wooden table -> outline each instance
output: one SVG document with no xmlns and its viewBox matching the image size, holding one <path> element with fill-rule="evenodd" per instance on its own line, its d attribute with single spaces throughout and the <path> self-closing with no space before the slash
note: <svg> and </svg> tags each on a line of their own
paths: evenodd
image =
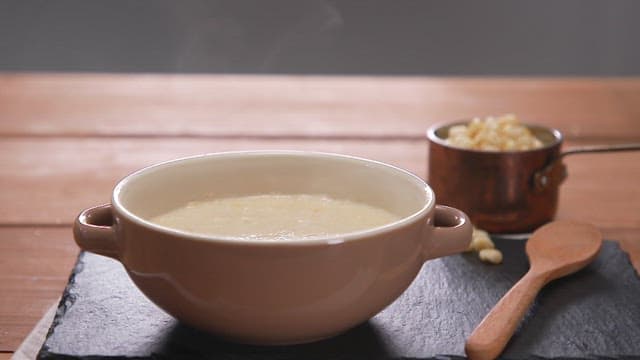
<svg viewBox="0 0 640 360">
<path fill-rule="evenodd" d="M 398 165 L 425 178 L 427 155 L 425 131 L 432 123 L 476 116 L 514 112 L 524 119 L 560 129 L 566 135 L 566 147 L 640 141 L 640 78 L 624 79 L 361 77 L 186 75 L 0 74 L 0 359 L 8 358 L 62 291 L 78 251 L 69 228 L 80 209 L 109 201 L 110 193 L 116 181 L 136 169 L 161 161 L 206 152 L 255 149 L 302 149 L 354 154 Z M 573 218 L 595 223 L 607 238 L 618 240 L 631 255 L 636 269 L 640 270 L 640 152 L 570 156 L 566 160 L 570 176 L 562 186 L 558 218 Z"/>
</svg>

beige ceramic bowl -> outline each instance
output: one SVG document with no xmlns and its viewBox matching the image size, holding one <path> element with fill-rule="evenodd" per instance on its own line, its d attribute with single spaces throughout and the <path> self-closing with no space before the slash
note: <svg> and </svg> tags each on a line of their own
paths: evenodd
<svg viewBox="0 0 640 360">
<path fill-rule="evenodd" d="M 313 341 L 338 334 L 367 320 L 395 300 L 411 283 L 426 260 L 463 251 L 470 241 L 471 227 L 465 214 L 456 209 L 435 205 L 434 194 L 422 179 L 403 170 L 378 162 L 341 155 L 304 152 L 280 152 L 276 151 L 209 154 L 167 162 L 141 170 L 123 179 L 115 188 L 111 204 L 85 210 L 78 216 L 74 228 L 75 241 L 85 250 L 112 257 L 123 264 L 132 280 L 143 293 L 162 309 L 185 323 L 237 342 L 260 344 L 287 344 Z M 321 193 L 337 198 L 355 200 L 384 208 L 401 216 L 401 220 L 382 227 L 332 237 L 278 242 L 207 236 L 179 231 L 153 224 L 149 218 L 195 199 L 254 194 L 260 193 Z"/>
</svg>

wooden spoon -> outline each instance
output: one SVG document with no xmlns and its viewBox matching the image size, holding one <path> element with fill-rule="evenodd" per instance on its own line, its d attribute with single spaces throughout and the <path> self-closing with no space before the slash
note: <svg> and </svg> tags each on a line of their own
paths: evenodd
<svg viewBox="0 0 640 360">
<path fill-rule="evenodd" d="M 530 269 L 503 297 L 487 315 L 476 328 L 466 342 L 465 349 L 467 356 L 473 360 L 495 359 L 503 350 L 539 291 L 544 285 L 553 280 L 573 273 L 584 267 L 594 259 L 599 251 L 602 243 L 602 237 L 598 229 L 589 224 L 570 221 L 556 221 L 541 227 L 533 233 L 526 244 L 526 251 L 530 264 Z"/>
</svg>

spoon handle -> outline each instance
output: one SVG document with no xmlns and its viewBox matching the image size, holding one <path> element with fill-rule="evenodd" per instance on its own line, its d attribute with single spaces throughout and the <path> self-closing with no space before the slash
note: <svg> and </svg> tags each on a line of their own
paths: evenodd
<svg viewBox="0 0 640 360">
<path fill-rule="evenodd" d="M 468 357 L 473 360 L 477 360 L 494 359 L 499 356 L 512 336 L 539 291 L 547 282 L 546 277 L 542 273 L 534 272 L 530 270 L 508 291 L 485 317 L 475 329 L 468 339 L 465 345 L 465 350 Z"/>
</svg>

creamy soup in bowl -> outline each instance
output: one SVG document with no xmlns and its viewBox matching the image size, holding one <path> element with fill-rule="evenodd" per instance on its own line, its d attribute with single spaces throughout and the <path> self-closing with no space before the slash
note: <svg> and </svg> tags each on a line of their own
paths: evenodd
<svg viewBox="0 0 640 360">
<path fill-rule="evenodd" d="M 435 204 L 435 195 L 422 179 L 402 169 L 375 161 L 343 155 L 309 152 L 258 151 L 209 154 L 157 164 L 131 174 L 116 185 L 110 204 L 87 209 L 80 213 L 74 225 L 74 238 L 82 249 L 111 257 L 122 263 L 133 282 L 155 304 L 184 323 L 236 342 L 256 344 L 289 344 L 313 341 L 336 335 L 365 321 L 395 300 L 412 282 L 426 260 L 462 252 L 467 248 L 471 237 L 471 225 L 462 211 Z"/>
<path fill-rule="evenodd" d="M 245 239 L 259 239 L 269 241 L 280 241 L 327 237 L 375 228 L 397 221 L 399 217 L 384 209 L 353 201 L 335 199 L 325 195 L 311 194 L 265 194 L 194 201 L 150 219 L 154 223 L 171 228 L 199 234 Z"/>
</svg>

